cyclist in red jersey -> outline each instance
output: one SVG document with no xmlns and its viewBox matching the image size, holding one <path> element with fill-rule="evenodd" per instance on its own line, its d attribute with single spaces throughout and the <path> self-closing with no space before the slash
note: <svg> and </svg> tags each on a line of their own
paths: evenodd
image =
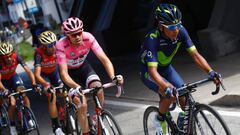
<svg viewBox="0 0 240 135">
<path fill-rule="evenodd" d="M 8 42 L 1 42 L 0 45 L 0 91 L 3 92 L 7 93 L 12 92 L 21 91 L 25 89 L 23 82 L 19 75 L 16 73 L 16 69 L 19 63 L 22 66 L 29 77 L 31 81 L 32 86 L 35 88 L 36 86 L 34 75 L 32 72 L 21 57 L 15 52 L 13 50 L 13 45 Z M 11 134 L 15 134 L 13 133 L 16 132 L 16 128 L 13 126 L 15 125 L 14 120 L 14 114 L 16 110 L 16 101 L 14 97 L 12 96 L 9 101 L 9 106 L 8 110 L 10 122 L 11 125 L 10 130 Z M 23 94 L 24 100 L 24 104 L 28 107 L 30 107 L 30 102 L 28 98 L 25 93 Z"/>
<path fill-rule="evenodd" d="M 53 131 L 56 135 L 62 135 L 64 134 L 61 128 L 58 117 L 58 113 L 56 103 L 56 95 L 54 91 L 51 91 L 51 86 L 56 87 L 63 85 L 63 84 L 60 78 L 57 61 L 56 62 L 55 46 L 57 39 L 56 35 L 52 32 L 50 31 L 45 31 L 40 34 L 38 38 L 39 42 L 42 45 L 38 45 L 41 46 L 35 50 L 34 59 L 34 68 L 35 66 L 34 74 L 37 81 L 38 82 L 42 85 L 45 93 L 47 93 L 49 114 L 51 118 L 52 125 Z M 46 91 L 50 90 L 52 94 L 50 94 Z"/>
<path fill-rule="evenodd" d="M 57 59 L 59 64 L 60 70 L 60 74 L 63 82 L 71 88 L 76 89 L 81 89 L 82 87 L 89 88 L 98 87 L 102 85 L 99 77 L 90 65 L 86 60 L 88 53 L 92 50 L 97 57 L 101 62 L 105 68 L 109 77 L 113 80 L 117 80 L 118 84 L 122 84 L 123 82 L 122 76 L 119 75 L 115 76 L 113 65 L 102 49 L 93 35 L 87 32 L 83 31 L 83 23 L 79 18 L 75 17 L 71 17 L 64 21 L 62 25 L 62 30 L 67 36 L 58 41 L 56 45 L 57 51 L 56 49 Z M 78 119 L 84 135 L 94 134 L 90 130 L 88 125 L 87 114 L 87 101 L 85 96 L 81 94 L 82 98 L 81 98 L 70 90 L 69 94 L 72 98 L 74 103 L 77 105 L 77 111 Z M 97 94 L 100 99 L 101 104 L 103 105 L 104 99 L 104 94 L 102 89 Z"/>
</svg>

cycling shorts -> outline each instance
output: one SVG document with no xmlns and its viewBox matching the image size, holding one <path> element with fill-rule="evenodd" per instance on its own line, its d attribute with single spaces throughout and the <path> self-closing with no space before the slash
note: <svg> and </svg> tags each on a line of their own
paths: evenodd
<svg viewBox="0 0 240 135">
<path fill-rule="evenodd" d="M 178 88 L 183 86 L 184 85 L 184 81 L 183 80 L 180 76 L 172 66 L 173 65 L 167 65 L 169 66 L 159 68 L 158 71 L 158 72 L 164 79 L 164 81 L 171 83 L 174 87 Z M 144 84 L 146 86 L 150 89 L 157 93 L 159 93 L 159 90 L 160 88 L 151 77 L 149 73 L 148 72 L 148 68 L 145 66 L 141 65 L 140 70 L 140 76 L 141 80 Z"/>
<path fill-rule="evenodd" d="M 23 82 L 19 75 L 17 74 L 13 75 L 10 79 L 2 79 L 1 81 L 5 88 L 8 88 L 6 89 L 10 90 L 11 94 L 13 92 L 16 92 L 14 91 L 18 88 L 16 87 L 23 86 L 24 86 Z"/>
<path fill-rule="evenodd" d="M 79 68 L 73 69 L 68 69 L 68 73 L 73 80 L 77 83 L 86 88 L 89 88 L 89 86 L 92 82 L 96 81 L 100 81 L 100 78 L 99 77 L 91 66 L 86 60 Z"/>
</svg>

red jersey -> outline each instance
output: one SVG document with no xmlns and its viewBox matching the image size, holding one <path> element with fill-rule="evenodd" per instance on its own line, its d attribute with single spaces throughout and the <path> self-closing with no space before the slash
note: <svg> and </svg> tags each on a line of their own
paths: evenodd
<svg viewBox="0 0 240 135">
<path fill-rule="evenodd" d="M 36 67 L 40 66 L 41 68 L 41 72 L 44 73 L 48 74 L 54 72 L 56 69 L 57 68 L 56 55 L 54 54 L 50 56 L 44 54 L 44 50 L 43 47 L 40 47 L 36 49 L 34 56 L 34 66 Z"/>
<path fill-rule="evenodd" d="M 11 65 L 7 65 L 6 63 L 2 62 L 0 62 L 0 70 L 1 78 L 4 79 L 8 80 L 9 79 L 14 75 L 16 74 L 16 69 L 19 63 L 20 65 L 21 63 L 22 67 L 26 66 L 26 64 L 20 55 L 19 56 L 16 52 L 12 52 L 14 53 L 11 56 L 12 61 Z"/>
</svg>

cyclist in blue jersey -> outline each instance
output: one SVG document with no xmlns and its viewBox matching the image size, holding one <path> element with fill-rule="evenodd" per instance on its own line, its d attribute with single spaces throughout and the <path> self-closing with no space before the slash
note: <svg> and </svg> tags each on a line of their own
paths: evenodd
<svg viewBox="0 0 240 135">
<path fill-rule="evenodd" d="M 140 77 L 143 83 L 150 89 L 159 94 L 160 98 L 159 106 L 160 116 L 164 116 L 168 109 L 171 103 L 177 99 L 173 95 L 173 90 L 180 87 L 184 85 L 184 81 L 172 66 L 171 62 L 179 47 L 184 47 L 193 59 L 196 64 L 203 70 L 208 73 L 210 78 L 213 80 L 216 85 L 220 85 L 218 80 L 221 80 L 221 76 L 211 68 L 207 61 L 199 54 L 190 37 L 189 36 L 187 31 L 182 24 L 181 21 L 182 16 L 180 11 L 175 5 L 169 4 L 161 4 L 157 6 L 155 12 L 155 16 L 157 23 L 157 27 L 146 35 L 143 45 L 141 46 L 140 57 L 141 64 L 140 69 Z M 182 107 L 183 107 L 185 103 L 185 97 L 179 100 Z M 160 118 L 160 120 L 164 120 Z"/>
</svg>

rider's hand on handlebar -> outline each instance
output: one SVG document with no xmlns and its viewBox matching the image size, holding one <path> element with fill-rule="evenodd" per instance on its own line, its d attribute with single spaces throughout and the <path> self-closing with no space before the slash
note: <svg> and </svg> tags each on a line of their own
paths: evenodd
<svg viewBox="0 0 240 135">
<path fill-rule="evenodd" d="M 71 88 L 68 93 L 68 95 L 72 97 L 72 96 L 80 94 L 82 94 L 81 91 L 81 86 L 78 87 L 74 88 Z"/>
<path fill-rule="evenodd" d="M 171 101 L 176 101 L 176 88 L 172 87 L 166 87 L 164 90 L 163 96 L 167 98 L 168 99 L 173 100 Z"/>
<path fill-rule="evenodd" d="M 121 75 L 117 75 L 113 77 L 112 80 L 114 82 L 118 85 L 122 85 L 124 81 L 123 78 L 123 76 Z"/>
<path fill-rule="evenodd" d="M 7 96 L 9 94 L 9 90 L 8 89 L 4 89 L 2 92 L 3 97 L 4 96 Z"/>
<path fill-rule="evenodd" d="M 216 85 L 219 86 L 222 80 L 221 74 L 218 73 L 212 70 L 212 72 L 211 70 L 208 74 L 210 79 L 213 80 Z"/>
<path fill-rule="evenodd" d="M 32 85 L 32 88 L 37 92 L 41 92 L 42 89 L 41 88 L 39 84 L 34 84 L 36 85 Z"/>
</svg>

